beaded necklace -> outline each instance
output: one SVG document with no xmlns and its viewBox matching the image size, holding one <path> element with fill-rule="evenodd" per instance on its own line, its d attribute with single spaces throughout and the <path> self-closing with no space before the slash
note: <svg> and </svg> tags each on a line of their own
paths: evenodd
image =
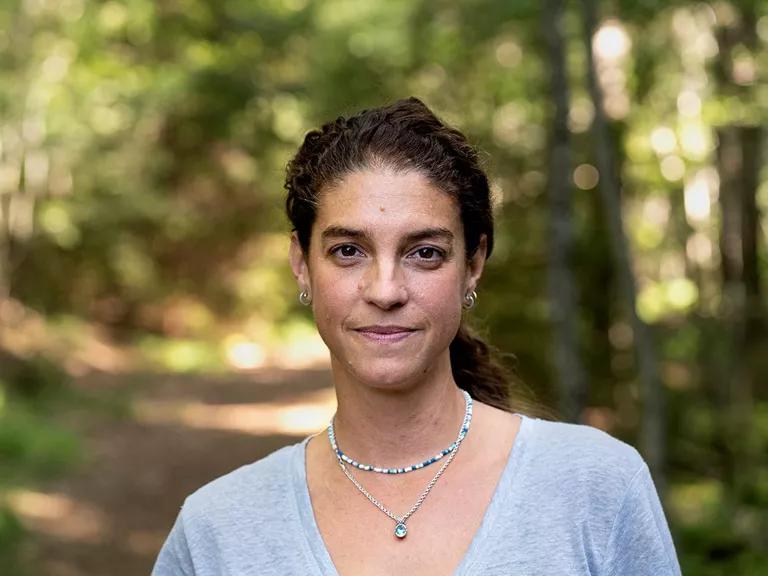
<svg viewBox="0 0 768 576">
<path fill-rule="evenodd" d="M 379 467 L 358 462 L 347 455 L 339 448 L 336 440 L 334 428 L 334 420 L 332 419 L 327 429 L 328 436 L 331 446 L 338 458 L 347 464 L 364 471 L 370 471 L 385 474 L 401 474 L 415 471 L 430 465 L 440 460 L 451 453 L 462 441 L 468 432 L 471 423 L 473 406 L 472 399 L 468 393 L 462 390 L 465 401 L 465 415 L 458 435 L 455 441 L 450 445 L 436 454 L 418 463 L 402 468 L 395 468 Z"/>
<path fill-rule="evenodd" d="M 336 454 L 339 465 L 345 475 L 364 496 L 382 512 L 395 522 L 394 534 L 398 540 L 404 539 L 408 532 L 406 522 L 420 507 L 438 480 L 453 460 L 469 428 L 472 415 L 472 399 L 466 391 L 462 391 L 466 402 L 465 416 L 457 440 L 451 444 L 447 450 L 418 464 L 404 468 L 382 468 L 358 463 L 349 459 L 345 459 L 343 454 L 335 444 L 335 435 L 333 431 L 333 422 L 332 420 L 328 430 L 330 442 Z M 420 495 L 417 500 L 407 513 L 401 516 L 396 515 L 365 489 L 346 467 L 345 461 L 365 471 L 374 471 L 387 474 L 396 474 L 409 472 L 430 465 L 447 454 L 448 457 Z M 396 470 L 390 473 L 386 470 Z"/>
</svg>

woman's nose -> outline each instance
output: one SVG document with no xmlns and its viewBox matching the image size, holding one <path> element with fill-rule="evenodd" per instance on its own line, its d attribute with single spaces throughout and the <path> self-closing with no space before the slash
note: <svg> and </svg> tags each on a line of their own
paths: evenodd
<svg viewBox="0 0 768 576">
<path fill-rule="evenodd" d="M 362 278 L 360 287 L 362 295 L 366 301 L 378 307 L 386 310 L 401 306 L 408 300 L 408 294 L 401 271 L 396 263 L 379 260 L 375 260 L 366 271 Z"/>
</svg>

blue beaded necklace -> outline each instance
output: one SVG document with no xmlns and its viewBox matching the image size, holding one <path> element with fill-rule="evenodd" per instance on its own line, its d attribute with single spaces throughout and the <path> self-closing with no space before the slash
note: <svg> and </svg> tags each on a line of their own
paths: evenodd
<svg viewBox="0 0 768 576">
<path fill-rule="evenodd" d="M 370 471 L 385 474 L 401 474 L 410 472 L 424 468 L 440 460 L 455 451 L 461 443 L 468 432 L 471 422 L 472 416 L 473 402 L 471 397 L 467 392 L 462 390 L 466 405 L 464 418 L 458 435 L 456 439 L 452 444 L 435 455 L 426 459 L 419 463 L 402 468 L 391 468 L 381 467 L 360 463 L 346 455 L 338 446 L 336 441 L 333 420 L 329 424 L 327 431 L 331 446 L 339 460 L 364 471 Z"/>
</svg>

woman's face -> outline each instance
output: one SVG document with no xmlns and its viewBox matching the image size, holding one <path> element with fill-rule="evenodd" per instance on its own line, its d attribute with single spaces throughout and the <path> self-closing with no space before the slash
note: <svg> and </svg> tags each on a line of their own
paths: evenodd
<svg viewBox="0 0 768 576">
<path fill-rule="evenodd" d="M 333 188 L 322 191 L 311 236 L 309 254 L 303 254 L 294 235 L 291 247 L 291 264 L 301 288 L 310 291 L 317 329 L 331 352 L 334 370 L 341 369 L 355 380 L 375 387 L 396 388 L 415 383 L 435 370 L 450 370 L 448 347 L 459 327 L 463 297 L 467 290 L 474 289 L 481 274 L 485 257 L 485 240 L 470 263 L 466 259 L 464 237 L 459 208 L 455 200 L 432 184 L 419 172 L 399 172 L 382 168 L 352 172 Z"/>
</svg>

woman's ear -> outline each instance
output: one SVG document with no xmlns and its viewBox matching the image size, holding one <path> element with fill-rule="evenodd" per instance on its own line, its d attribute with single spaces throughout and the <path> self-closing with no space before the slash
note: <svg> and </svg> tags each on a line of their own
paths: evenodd
<svg viewBox="0 0 768 576">
<path fill-rule="evenodd" d="M 484 233 L 480 238 L 477 249 L 468 261 L 465 284 L 465 292 L 475 291 L 483 272 L 487 253 L 487 237 Z"/>
<path fill-rule="evenodd" d="M 299 286 L 299 291 L 310 291 L 310 283 L 308 267 L 305 254 L 302 249 L 296 232 L 294 231 L 291 236 L 291 241 L 289 253 L 291 268 Z"/>
</svg>

